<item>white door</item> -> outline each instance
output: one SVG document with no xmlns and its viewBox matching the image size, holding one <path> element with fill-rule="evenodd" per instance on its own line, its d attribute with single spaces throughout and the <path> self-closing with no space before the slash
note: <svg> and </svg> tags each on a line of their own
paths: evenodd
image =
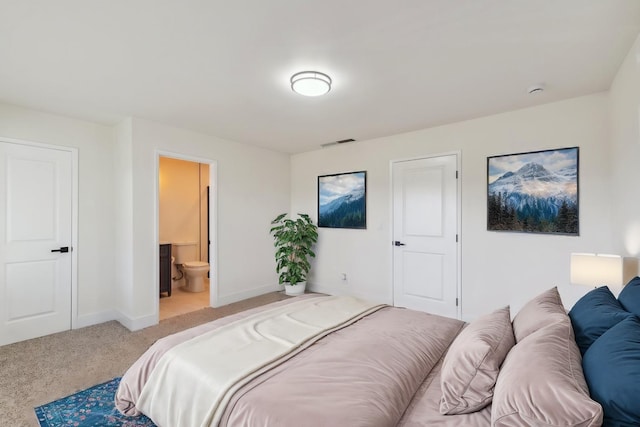
<svg viewBox="0 0 640 427">
<path fill-rule="evenodd" d="M 458 306 L 457 284 L 458 280 L 457 191 L 457 155 L 448 155 L 439 157 L 397 162 L 393 163 L 392 170 L 393 194 L 393 245 L 394 305 L 423 311 L 449 317 L 458 317 Z"/>
<path fill-rule="evenodd" d="M 72 152 L 5 142 L 0 143 L 0 345 L 10 343 L 71 329 L 71 293 L 72 183 Z"/>
</svg>

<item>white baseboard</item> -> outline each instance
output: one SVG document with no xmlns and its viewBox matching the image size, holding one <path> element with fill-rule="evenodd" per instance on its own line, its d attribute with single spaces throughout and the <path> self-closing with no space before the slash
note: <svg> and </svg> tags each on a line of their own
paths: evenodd
<svg viewBox="0 0 640 427">
<path fill-rule="evenodd" d="M 73 324 L 72 328 L 77 329 L 98 324 L 118 319 L 116 313 L 112 310 L 106 310 L 108 311 L 79 315 L 78 315 Z"/>
<path fill-rule="evenodd" d="M 136 331 L 151 326 L 155 325 L 159 323 L 158 317 L 155 315 L 150 315 L 134 318 L 125 315 L 119 311 L 116 311 L 116 315 L 115 319 L 130 331 Z"/>
<path fill-rule="evenodd" d="M 254 288 L 240 292 L 235 293 L 221 296 L 219 295 L 213 306 L 218 307 L 261 295 L 272 292 L 274 292 L 284 289 L 278 285 L 266 285 L 256 288 Z"/>
</svg>

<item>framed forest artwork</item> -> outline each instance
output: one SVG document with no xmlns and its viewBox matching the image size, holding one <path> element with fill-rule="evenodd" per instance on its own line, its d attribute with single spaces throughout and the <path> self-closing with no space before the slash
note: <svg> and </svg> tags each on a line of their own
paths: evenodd
<svg viewBox="0 0 640 427">
<path fill-rule="evenodd" d="M 487 157 L 487 168 L 488 197 L 487 204 L 487 229 L 491 231 L 504 231 L 574 235 L 579 235 L 579 147 L 566 148 Z"/>
<path fill-rule="evenodd" d="M 366 229 L 366 171 L 358 171 L 328 175 L 318 176 L 318 227 L 337 228 Z"/>
</svg>

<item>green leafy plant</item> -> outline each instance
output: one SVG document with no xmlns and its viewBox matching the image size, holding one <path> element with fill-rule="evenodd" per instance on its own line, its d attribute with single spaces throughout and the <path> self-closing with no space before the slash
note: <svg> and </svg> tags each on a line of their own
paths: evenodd
<svg viewBox="0 0 640 427">
<path fill-rule="evenodd" d="M 285 213 L 275 218 L 271 223 L 272 227 L 270 231 L 274 238 L 274 246 L 277 248 L 275 256 L 280 284 L 286 283 L 292 285 L 299 283 L 304 282 L 311 267 L 309 260 L 310 257 L 315 257 L 315 254 L 311 248 L 316 243 L 318 235 L 317 230 L 317 226 L 313 224 L 309 216 L 305 214 L 299 214 L 297 219 L 286 218 L 287 214 Z"/>
</svg>

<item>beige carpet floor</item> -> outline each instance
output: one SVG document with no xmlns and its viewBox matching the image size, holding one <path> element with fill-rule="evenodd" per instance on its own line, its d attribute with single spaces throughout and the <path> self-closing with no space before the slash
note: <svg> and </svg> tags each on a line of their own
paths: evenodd
<svg viewBox="0 0 640 427">
<path fill-rule="evenodd" d="M 114 321 L 0 347 L 0 427 L 39 426 L 33 408 L 119 376 L 156 340 L 167 335 L 231 314 L 287 298 L 283 293 L 271 293 L 214 309 L 207 308 L 191 313 L 163 320 L 157 325 L 133 333 Z"/>
</svg>

